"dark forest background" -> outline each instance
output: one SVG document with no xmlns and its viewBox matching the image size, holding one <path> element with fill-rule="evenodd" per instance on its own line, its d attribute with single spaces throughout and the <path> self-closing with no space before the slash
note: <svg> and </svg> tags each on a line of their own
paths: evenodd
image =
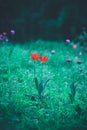
<svg viewBox="0 0 87 130">
<path fill-rule="evenodd" d="M 83 28 L 87 28 L 87 4 L 86 0 L 0 0 L 0 33 L 4 31 L 8 32 L 8 34 L 10 30 L 13 29 L 16 31 L 15 38 L 18 41 L 25 41 L 31 39 L 37 39 L 39 38 L 53 40 L 57 40 L 64 39 L 68 37 L 72 39 L 73 38 L 80 34 Z"/>
</svg>

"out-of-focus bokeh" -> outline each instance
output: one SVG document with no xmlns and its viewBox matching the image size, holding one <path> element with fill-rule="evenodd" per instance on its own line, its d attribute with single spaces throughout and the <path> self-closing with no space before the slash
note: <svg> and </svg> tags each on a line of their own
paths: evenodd
<svg viewBox="0 0 87 130">
<path fill-rule="evenodd" d="M 64 39 L 68 37 L 69 37 L 72 39 L 78 36 L 85 28 L 86 31 L 87 25 L 87 15 L 86 0 L 81 0 L 83 1 L 77 0 L 8 0 L 10 1 L 4 0 L 0 0 L 0 33 L 4 31 L 5 31 L 9 33 L 9 30 L 14 29 L 15 29 L 16 33 L 15 38 L 16 41 L 26 41 L 32 39 L 36 39 L 40 38 L 50 40 L 57 40 Z"/>
</svg>

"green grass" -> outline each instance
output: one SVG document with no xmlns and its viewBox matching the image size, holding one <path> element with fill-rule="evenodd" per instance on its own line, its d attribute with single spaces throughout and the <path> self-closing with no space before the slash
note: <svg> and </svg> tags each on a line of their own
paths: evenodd
<svg viewBox="0 0 87 130">
<path fill-rule="evenodd" d="M 69 45 L 63 42 L 57 42 L 43 41 L 37 40 L 39 41 L 26 43 L 25 45 L 15 44 L 10 43 L 4 44 L 0 43 L 0 130 L 78 130 L 87 129 L 87 54 L 82 46 L 78 45 L 76 49 L 73 49 L 71 44 Z M 30 56 L 31 53 L 37 53 L 44 56 L 44 55 L 48 56 L 48 62 L 44 63 L 43 70 L 43 80 L 45 81 L 48 79 L 50 79 L 45 88 L 43 98 L 39 99 L 39 95 L 34 82 L 34 77 L 33 73 L 34 65 L 33 61 Z M 41 79 L 41 65 L 40 61 L 36 61 L 36 73 L 39 83 Z M 82 64 L 78 64 L 76 60 L 77 55 L 82 62 Z M 71 58 L 72 62 L 66 62 L 66 58 Z M 55 50 L 55 54 L 51 54 L 51 50 Z M 82 55 L 79 55 L 79 52 L 82 52 Z"/>
</svg>

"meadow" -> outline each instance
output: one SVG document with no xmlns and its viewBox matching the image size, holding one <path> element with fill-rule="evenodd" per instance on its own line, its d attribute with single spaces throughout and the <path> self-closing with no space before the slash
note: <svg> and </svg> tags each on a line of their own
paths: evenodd
<svg viewBox="0 0 87 130">
<path fill-rule="evenodd" d="M 64 41 L 53 41 L 37 40 L 35 41 L 30 41 L 24 44 L 7 42 L 0 42 L 0 130 L 87 130 L 87 51 L 83 45 L 82 47 L 79 43 L 75 44 L 72 40 L 69 44 Z M 32 58 L 31 54 L 37 54 L 41 56 L 45 56 L 48 58 L 42 63 L 39 58 L 35 60 Z"/>
</svg>

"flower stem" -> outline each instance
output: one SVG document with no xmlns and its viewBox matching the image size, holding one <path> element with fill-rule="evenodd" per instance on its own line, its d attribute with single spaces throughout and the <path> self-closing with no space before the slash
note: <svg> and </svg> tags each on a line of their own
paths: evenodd
<svg viewBox="0 0 87 130">
<path fill-rule="evenodd" d="M 41 73 L 41 80 L 43 80 L 43 63 L 40 64 L 42 64 Z"/>
<path fill-rule="evenodd" d="M 35 65 L 35 60 L 34 62 L 34 80 L 36 76 L 35 74 L 36 72 Z"/>
</svg>

